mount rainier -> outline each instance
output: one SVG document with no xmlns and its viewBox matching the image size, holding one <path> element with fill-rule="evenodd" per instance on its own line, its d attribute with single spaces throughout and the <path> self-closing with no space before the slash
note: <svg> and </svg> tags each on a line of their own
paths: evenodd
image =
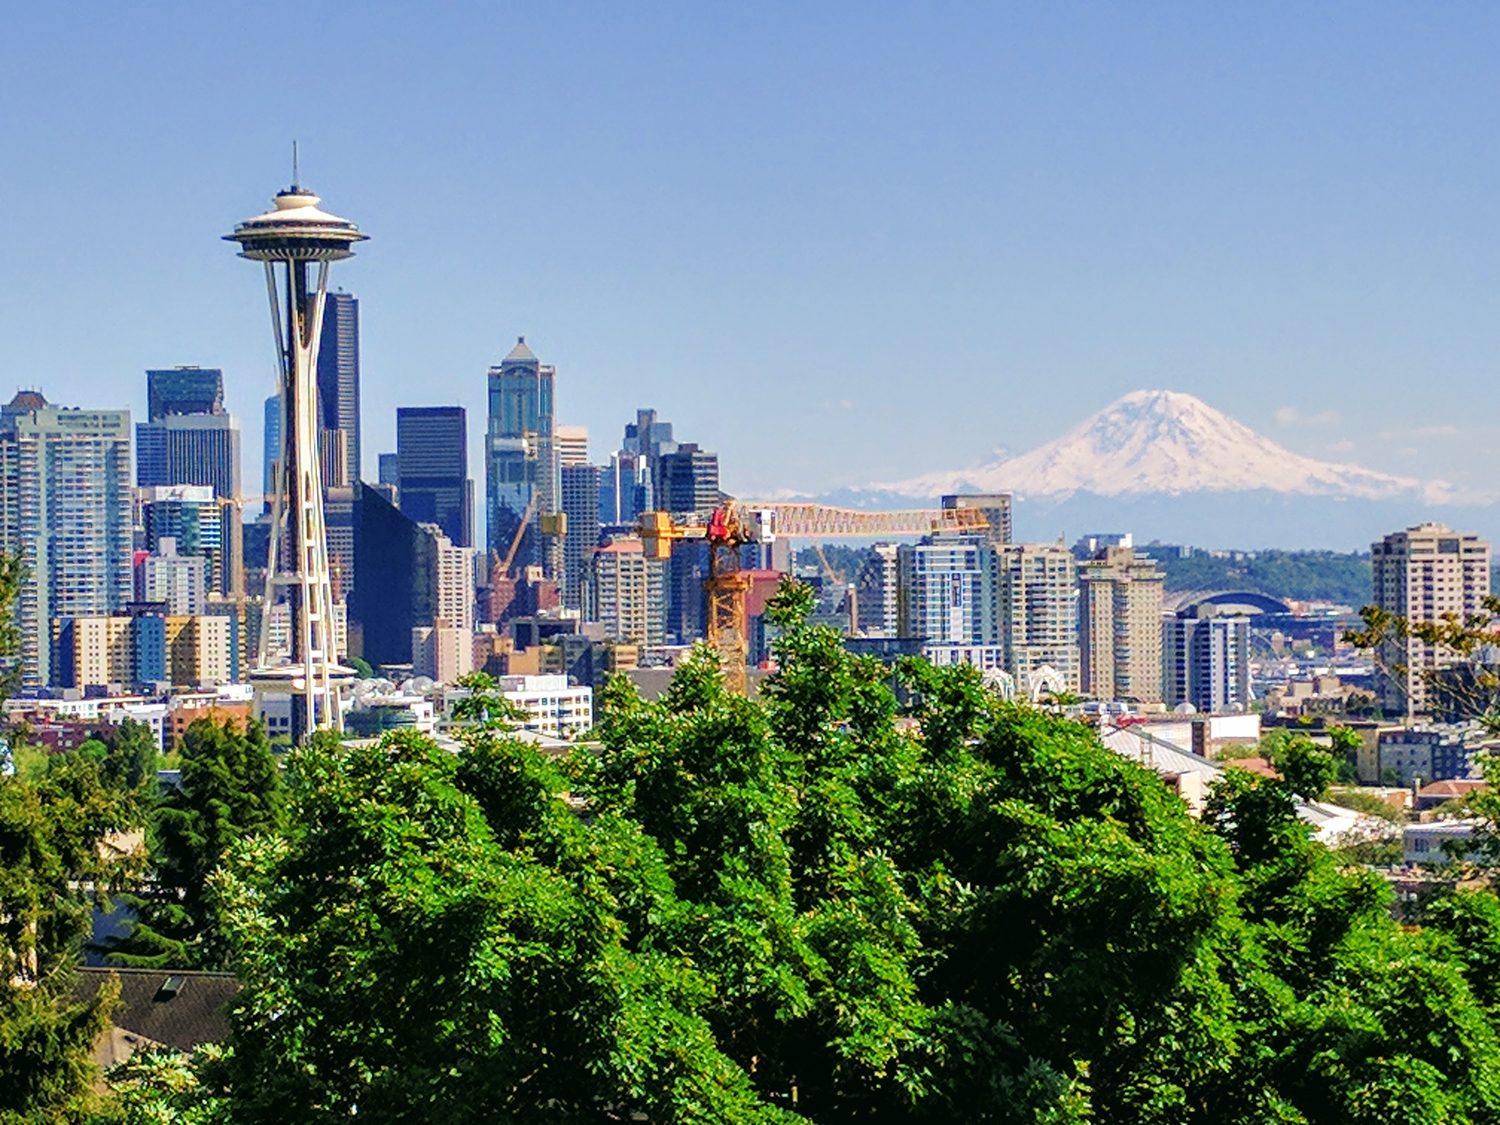
<svg viewBox="0 0 1500 1125">
<path fill-rule="evenodd" d="M 1432 518 L 1494 537 L 1500 529 L 1493 497 L 1437 480 L 1421 480 L 1295 454 L 1192 395 L 1168 390 L 1141 390 L 1127 394 L 1056 439 L 1020 455 L 961 470 L 931 472 L 904 480 L 846 489 L 820 498 L 826 502 L 872 509 L 927 504 L 948 493 L 1011 491 L 1016 497 L 1016 534 L 1023 542 L 1102 531 L 1132 531 L 1142 543 L 1151 539 L 1202 546 L 1361 549 L 1390 531 Z"/>
<path fill-rule="evenodd" d="M 1022 497 L 1065 499 L 1081 492 L 1107 497 L 1266 490 L 1282 495 L 1377 500 L 1418 497 L 1439 505 L 1465 501 L 1447 482 L 1417 480 L 1295 454 L 1190 394 L 1163 390 L 1140 390 L 1126 395 L 1055 440 L 1025 454 L 968 470 L 937 472 L 872 488 L 908 496 L 931 497 L 962 491 L 1011 491 Z"/>
</svg>

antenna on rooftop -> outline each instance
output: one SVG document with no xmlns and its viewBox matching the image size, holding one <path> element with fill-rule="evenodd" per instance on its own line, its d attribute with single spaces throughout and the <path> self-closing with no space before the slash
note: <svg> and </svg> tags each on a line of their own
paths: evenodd
<svg viewBox="0 0 1500 1125">
<path fill-rule="evenodd" d="M 294 139 L 292 143 L 293 168 L 292 185 L 294 189 L 300 187 L 299 159 L 298 150 L 298 142 Z"/>
</svg>

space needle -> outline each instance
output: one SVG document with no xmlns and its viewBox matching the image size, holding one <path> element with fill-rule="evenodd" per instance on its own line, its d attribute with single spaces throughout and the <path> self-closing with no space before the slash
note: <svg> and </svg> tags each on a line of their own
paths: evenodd
<svg viewBox="0 0 1500 1125">
<path fill-rule="evenodd" d="M 274 196 L 274 209 L 241 222 L 224 240 L 240 243 L 240 257 L 264 263 L 279 374 L 280 448 L 273 485 L 271 543 L 256 665 L 249 676 L 261 713 L 268 694 L 291 697 L 290 733 L 294 745 L 317 728 L 343 729 L 338 686 L 354 674 L 338 662 L 319 455 L 315 373 L 331 262 L 353 256 L 353 244 L 367 238 L 353 223 L 319 209 L 320 197 L 300 185 L 294 148 L 293 185 Z M 273 622 L 281 605 L 287 628 L 279 643 L 272 644 Z"/>
</svg>

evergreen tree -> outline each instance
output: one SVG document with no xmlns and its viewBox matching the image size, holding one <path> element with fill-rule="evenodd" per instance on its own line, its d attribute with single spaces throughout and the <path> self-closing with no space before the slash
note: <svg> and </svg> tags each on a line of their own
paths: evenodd
<svg viewBox="0 0 1500 1125">
<path fill-rule="evenodd" d="M 227 958 L 214 908 L 210 879 L 231 846 L 246 836 L 279 830 L 283 823 L 283 792 L 277 764 L 262 726 L 252 721 L 243 732 L 233 719 L 218 725 L 200 718 L 185 731 L 180 757 L 180 783 L 157 799 L 148 818 L 148 842 L 152 872 L 143 892 L 120 896 L 138 915 L 124 938 L 112 941 L 107 948 L 111 962 L 131 967 L 224 968 Z M 137 736 L 132 731 L 131 742 L 116 755 L 128 778 Z"/>
</svg>

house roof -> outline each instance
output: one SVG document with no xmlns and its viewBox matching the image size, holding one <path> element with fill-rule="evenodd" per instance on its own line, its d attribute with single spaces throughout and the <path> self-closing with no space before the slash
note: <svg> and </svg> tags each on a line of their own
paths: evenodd
<svg viewBox="0 0 1500 1125">
<path fill-rule="evenodd" d="M 77 1000 L 91 999 L 112 975 L 120 977 L 120 1005 L 112 1016 L 115 1027 L 186 1053 L 205 1043 L 223 1042 L 230 1032 L 224 1008 L 242 986 L 231 973 L 219 973 L 111 968 L 83 968 L 73 990 Z"/>
<path fill-rule="evenodd" d="M 1455 797 L 1464 795 L 1477 789 L 1486 787 L 1487 782 L 1477 779 L 1451 779 L 1432 783 L 1418 790 L 1417 797 Z"/>
</svg>

